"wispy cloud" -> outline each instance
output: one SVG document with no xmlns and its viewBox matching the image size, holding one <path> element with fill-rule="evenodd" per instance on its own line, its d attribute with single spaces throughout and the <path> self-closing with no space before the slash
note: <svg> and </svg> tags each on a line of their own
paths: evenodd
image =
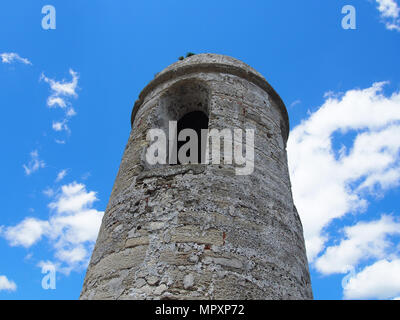
<svg viewBox="0 0 400 320">
<path fill-rule="evenodd" d="M 45 167 L 45 163 L 44 161 L 39 159 L 39 155 L 37 150 L 35 150 L 30 153 L 31 160 L 27 163 L 29 164 L 24 164 L 23 167 L 25 171 L 26 175 L 28 175 L 28 176 L 40 169 Z"/>
<path fill-rule="evenodd" d="M 67 124 L 68 120 L 66 119 L 65 119 L 61 121 L 53 121 L 52 126 L 53 130 L 59 132 L 59 131 L 63 131 L 70 132 L 70 130 Z"/>
<path fill-rule="evenodd" d="M 40 79 L 49 84 L 51 93 L 47 100 L 47 106 L 50 108 L 60 108 L 65 110 L 64 119 L 60 121 L 53 121 L 52 128 L 56 131 L 65 131 L 70 133 L 70 130 L 68 126 L 68 122 L 70 118 L 76 115 L 76 112 L 72 105 L 70 101 L 71 98 L 77 98 L 78 96 L 77 92 L 79 76 L 78 73 L 71 69 L 69 71 L 72 79 L 69 81 L 64 80 L 58 81 L 54 79 L 49 78 L 43 72 Z"/>
<path fill-rule="evenodd" d="M 16 283 L 14 281 L 10 281 L 6 276 L 2 275 L 0 275 L 0 291 L 4 290 L 5 291 L 16 291 L 17 287 Z"/>
<path fill-rule="evenodd" d="M 398 3 L 394 0 L 376 0 L 381 17 L 386 26 L 387 30 L 393 30 L 400 31 L 400 8 Z"/>
<path fill-rule="evenodd" d="M 48 99 L 48 107 L 56 106 L 65 107 L 66 105 L 65 101 L 61 99 L 64 97 L 78 97 L 76 92 L 79 78 L 78 73 L 70 69 L 69 72 L 72 78 L 69 82 L 65 80 L 59 81 L 49 78 L 43 73 L 40 78 L 42 80 L 49 84 L 50 88 L 52 92 L 51 96 Z"/>
<path fill-rule="evenodd" d="M 55 191 L 51 188 L 50 187 L 46 188 L 44 191 L 43 189 L 43 194 L 50 198 L 54 196 L 55 195 Z"/>
<path fill-rule="evenodd" d="M 88 263 L 93 245 L 96 240 L 103 214 L 104 213 L 93 208 L 93 203 L 97 200 L 96 193 L 92 191 L 87 191 L 85 185 L 74 182 L 61 187 L 61 191 L 54 195 L 51 193 L 48 194 L 53 197 L 49 204 L 50 212 L 50 218 L 47 220 L 42 220 L 32 217 L 28 217 L 15 226 L 5 227 L 3 226 L 1 234 L 9 243 L 12 246 L 22 246 L 26 248 L 30 247 L 39 241 L 44 237 L 49 240 L 55 252 L 55 263 L 59 266 L 58 270 L 65 273 L 68 273 L 73 270 L 82 270 Z"/>
<path fill-rule="evenodd" d="M 290 107 L 293 107 L 299 104 L 301 104 L 301 100 L 297 100 L 293 102 L 290 104 Z"/>
<path fill-rule="evenodd" d="M 66 170 L 68 169 L 64 169 L 62 170 L 58 173 L 55 181 L 58 182 L 59 182 L 66 176 L 68 171 Z"/>
<path fill-rule="evenodd" d="M 28 59 L 20 57 L 17 53 L 1 53 L 0 55 L 2 62 L 3 63 L 10 64 L 16 62 L 20 62 L 24 64 L 31 65 L 33 64 L 28 60 Z"/>
<path fill-rule="evenodd" d="M 47 101 L 47 105 L 50 107 L 54 107 L 59 106 L 57 107 L 65 108 L 67 106 L 66 102 L 63 98 L 56 96 L 50 96 Z"/>
</svg>

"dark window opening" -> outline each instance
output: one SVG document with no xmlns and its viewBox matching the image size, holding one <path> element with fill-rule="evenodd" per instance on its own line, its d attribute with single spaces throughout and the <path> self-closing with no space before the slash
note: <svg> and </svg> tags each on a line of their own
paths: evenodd
<svg viewBox="0 0 400 320">
<path fill-rule="evenodd" d="M 208 116 L 204 112 L 200 111 L 192 111 L 183 116 L 177 123 L 177 137 L 183 129 L 192 129 L 196 132 L 198 139 L 198 158 L 197 163 L 202 163 L 204 159 L 206 143 L 203 147 L 201 129 L 208 129 Z M 186 141 L 177 141 L 177 151 L 179 155 L 179 148 L 191 139 L 187 136 Z M 190 156 L 190 149 L 186 153 L 187 156 Z M 178 164 L 181 164 L 179 160 L 178 158 Z"/>
</svg>

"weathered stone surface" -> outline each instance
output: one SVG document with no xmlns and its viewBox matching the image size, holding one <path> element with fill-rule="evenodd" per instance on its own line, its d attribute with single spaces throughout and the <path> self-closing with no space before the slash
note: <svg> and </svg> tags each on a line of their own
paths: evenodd
<svg viewBox="0 0 400 320">
<path fill-rule="evenodd" d="M 149 240 L 148 237 L 139 237 L 135 238 L 131 238 L 127 239 L 125 246 L 125 247 L 129 248 L 134 247 L 141 245 L 147 245 L 149 244 Z"/>
<path fill-rule="evenodd" d="M 224 232 L 215 229 L 201 230 L 201 228 L 190 226 L 184 226 L 175 228 L 171 237 L 171 242 L 178 243 L 184 243 L 191 242 L 201 244 L 209 244 L 222 245 L 224 241 L 223 239 L 224 235 L 223 236 Z"/>
<path fill-rule="evenodd" d="M 229 57 L 211 54 L 199 54 L 175 63 L 158 74 L 141 93 L 132 113 L 132 128 L 83 285 L 80 299 L 313 299 L 301 223 L 293 202 L 286 156 L 286 144 L 289 127 L 286 108 L 278 95 L 259 73 L 242 62 Z M 255 128 L 255 171 L 249 176 L 235 176 L 235 166 L 222 163 L 218 165 L 209 164 L 165 165 L 149 166 L 145 160 L 145 153 L 149 143 L 146 139 L 146 132 L 152 128 L 166 128 L 169 120 L 177 120 L 189 111 L 201 110 L 209 116 L 209 129 L 238 128 Z"/>
</svg>

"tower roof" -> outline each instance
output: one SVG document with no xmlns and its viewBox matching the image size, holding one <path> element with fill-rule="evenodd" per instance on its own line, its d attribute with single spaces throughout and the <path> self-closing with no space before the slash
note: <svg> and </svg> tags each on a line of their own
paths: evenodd
<svg viewBox="0 0 400 320">
<path fill-rule="evenodd" d="M 254 69 L 245 63 L 235 58 L 224 55 L 206 53 L 201 54 L 197 54 L 178 61 L 172 64 L 157 74 L 153 80 L 149 82 L 145 88 L 141 92 L 134 105 L 131 116 L 131 125 L 133 125 L 136 113 L 144 101 L 149 92 L 162 83 L 182 75 L 201 72 L 218 72 L 235 75 L 245 79 L 255 84 L 267 92 L 272 98 L 280 109 L 287 128 L 286 137 L 288 137 L 289 131 L 289 120 L 287 110 L 284 103 L 278 94 L 262 75 Z"/>
</svg>

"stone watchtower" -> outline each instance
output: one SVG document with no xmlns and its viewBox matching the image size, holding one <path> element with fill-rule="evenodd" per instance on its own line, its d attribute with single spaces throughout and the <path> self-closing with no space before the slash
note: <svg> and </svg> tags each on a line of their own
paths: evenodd
<svg viewBox="0 0 400 320">
<path fill-rule="evenodd" d="M 301 223 L 293 201 L 287 163 L 286 144 L 289 128 L 287 111 L 280 97 L 259 73 L 244 63 L 230 57 L 212 54 L 199 54 L 174 63 L 161 72 L 144 88 L 134 106 L 131 120 L 132 128 L 83 285 L 80 299 L 313 299 Z M 254 129 L 254 171 L 247 175 L 235 175 L 235 164 L 192 164 L 166 164 L 148 165 L 145 154 L 151 142 L 146 139 L 148 130 L 154 128 L 168 129 L 168 122 L 178 120 L 177 131 L 184 128 L 233 129 Z"/>
</svg>

